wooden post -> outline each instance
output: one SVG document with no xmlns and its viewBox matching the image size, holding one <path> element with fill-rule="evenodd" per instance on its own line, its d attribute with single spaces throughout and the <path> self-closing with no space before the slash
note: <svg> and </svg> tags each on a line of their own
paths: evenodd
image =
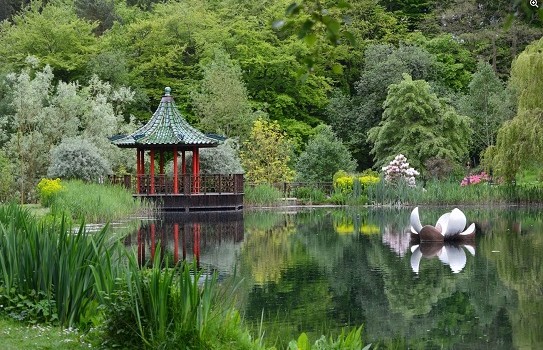
<svg viewBox="0 0 543 350">
<path fill-rule="evenodd" d="M 197 147 L 193 148 L 192 164 L 193 184 L 193 193 L 199 193 L 199 151 Z"/>
<path fill-rule="evenodd" d="M 164 156 L 163 151 L 161 148 L 159 151 L 159 188 L 158 192 L 163 193 L 165 193 L 165 186 L 164 167 Z"/>
<path fill-rule="evenodd" d="M 140 149 L 137 148 L 137 155 L 136 174 L 136 193 L 140 194 L 140 187 L 141 169 L 141 158 Z"/>
<path fill-rule="evenodd" d="M 184 149 L 182 152 L 182 175 L 186 174 L 186 157 Z"/>
<path fill-rule="evenodd" d="M 178 188 L 178 161 L 177 157 L 178 157 L 177 151 L 177 147 L 175 146 L 174 145 L 173 154 L 173 166 L 174 170 L 173 171 L 173 190 L 174 194 L 178 194 L 179 189 Z"/>
<path fill-rule="evenodd" d="M 155 192 L 155 180 L 154 161 L 154 149 L 151 149 L 150 152 L 150 194 L 154 194 Z"/>
</svg>

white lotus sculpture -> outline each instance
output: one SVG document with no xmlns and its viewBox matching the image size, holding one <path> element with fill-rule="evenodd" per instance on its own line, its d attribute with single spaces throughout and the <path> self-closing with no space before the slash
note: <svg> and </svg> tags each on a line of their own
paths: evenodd
<svg viewBox="0 0 543 350">
<path fill-rule="evenodd" d="M 464 248 L 470 252 L 473 257 L 475 254 L 475 248 L 471 245 L 454 245 L 435 242 L 428 242 L 412 246 L 411 249 L 412 254 L 410 260 L 412 269 L 415 273 L 419 274 L 419 268 L 422 257 L 429 258 L 438 257 L 443 264 L 449 265 L 453 273 L 459 273 L 465 267 L 467 259 L 466 254 L 463 248 Z"/>
<path fill-rule="evenodd" d="M 466 228 L 466 218 L 463 212 L 457 208 L 454 209 L 450 212 L 443 214 L 438 220 L 435 226 L 428 225 L 422 226 L 420 221 L 418 207 L 415 207 L 411 213 L 410 217 L 411 231 L 413 240 L 423 242 L 436 242 L 473 239 L 475 235 L 475 224 L 473 223 Z"/>
</svg>

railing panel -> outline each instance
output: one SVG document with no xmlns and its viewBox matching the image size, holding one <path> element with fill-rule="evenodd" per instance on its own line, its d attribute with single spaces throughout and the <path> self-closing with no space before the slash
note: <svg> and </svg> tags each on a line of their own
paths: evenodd
<svg viewBox="0 0 543 350">
<path fill-rule="evenodd" d="M 178 193 L 183 195 L 214 193 L 243 193 L 244 179 L 242 174 L 200 174 L 195 177 L 191 174 L 183 174 L 178 177 Z M 113 175 L 108 177 L 108 183 L 122 186 L 136 193 L 145 195 L 151 194 L 151 176 L 146 174 L 133 176 L 129 175 L 119 176 Z M 155 175 L 154 180 L 154 194 L 174 194 L 174 180 L 172 176 L 162 175 Z"/>
</svg>

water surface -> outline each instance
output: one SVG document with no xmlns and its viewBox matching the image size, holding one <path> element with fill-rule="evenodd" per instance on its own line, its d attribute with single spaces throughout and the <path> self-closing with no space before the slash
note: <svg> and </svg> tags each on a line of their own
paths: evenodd
<svg viewBox="0 0 543 350">
<path fill-rule="evenodd" d="M 139 231 L 127 239 L 128 243 L 138 245 L 141 261 L 151 258 L 159 243 L 171 261 L 183 259 L 194 260 L 205 270 L 218 272 L 220 282 L 237 282 L 237 302 L 246 322 L 256 331 L 262 322 L 266 341 L 280 349 L 286 348 L 289 340 L 297 338 L 301 332 L 306 332 L 313 341 L 322 334 L 337 334 L 345 327 L 364 326 L 364 339 L 387 348 L 458 349 L 543 349 L 543 210 L 509 207 L 494 208 L 462 207 L 469 222 L 477 225 L 476 241 L 468 246 L 446 246 L 414 247 L 410 245 L 408 230 L 410 209 L 310 209 L 294 212 L 272 211 L 250 211 L 226 213 L 162 214 L 156 221 L 143 224 Z M 420 207 L 421 223 L 433 225 L 439 216 L 452 208 L 430 208 Z"/>
</svg>

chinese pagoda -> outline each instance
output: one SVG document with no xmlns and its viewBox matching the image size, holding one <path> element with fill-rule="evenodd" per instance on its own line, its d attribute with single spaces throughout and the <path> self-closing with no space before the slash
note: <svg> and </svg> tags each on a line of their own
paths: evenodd
<svg viewBox="0 0 543 350">
<path fill-rule="evenodd" d="M 219 139 L 204 134 L 189 124 L 179 112 L 171 95 L 171 89 L 166 87 L 165 92 L 156 111 L 146 124 L 134 132 L 128 135 L 117 135 L 110 138 L 111 142 L 120 148 L 136 148 L 136 179 L 133 185 L 135 197 L 145 198 L 164 210 L 194 211 L 205 210 L 235 210 L 243 208 L 243 174 L 200 174 L 200 167 L 199 150 L 203 148 L 216 147 L 221 143 Z M 167 176 L 164 171 L 165 156 L 173 156 L 173 176 Z M 186 156 L 187 152 L 192 152 L 191 172 L 187 173 L 187 167 Z M 181 174 L 178 169 L 179 155 L 181 156 Z M 148 156 L 148 164 L 144 161 Z"/>
</svg>

